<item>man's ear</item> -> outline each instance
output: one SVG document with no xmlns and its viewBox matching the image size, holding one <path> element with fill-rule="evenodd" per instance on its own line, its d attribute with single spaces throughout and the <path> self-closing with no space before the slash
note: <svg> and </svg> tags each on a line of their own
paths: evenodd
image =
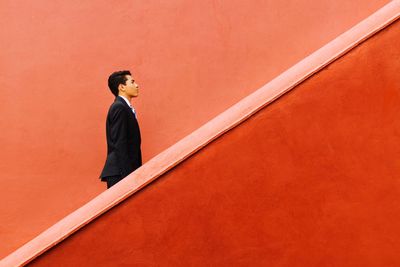
<svg viewBox="0 0 400 267">
<path fill-rule="evenodd" d="M 124 91 L 123 84 L 119 84 L 118 87 L 119 92 L 120 91 Z"/>
</svg>

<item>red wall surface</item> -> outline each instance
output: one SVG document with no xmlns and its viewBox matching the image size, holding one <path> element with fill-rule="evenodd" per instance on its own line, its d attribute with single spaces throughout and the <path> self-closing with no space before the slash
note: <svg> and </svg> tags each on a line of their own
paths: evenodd
<svg viewBox="0 0 400 267">
<path fill-rule="evenodd" d="M 151 184 L 91 223 L 33 262 L 33 266 L 292 266 L 399 266 L 400 232 L 398 225 L 400 218 L 400 186 L 399 182 L 400 164 L 400 119 L 399 63 L 400 51 L 400 22 L 397 22 L 353 50 L 206 147 Z"/>
<path fill-rule="evenodd" d="M 113 98 L 106 85 L 106 79 L 112 71 L 131 68 L 140 86 L 140 97 L 134 102 L 142 129 L 144 160 L 149 159 L 227 108 L 385 4 L 387 0 L 328 1 L 211 1 L 183 1 L 179 0 L 161 1 L 40 1 L 2 0 L 0 4 L 0 59 L 0 81 L 2 98 L 0 124 L 0 162 L 2 191 L 0 195 L 0 241 L 0 257 L 4 256 L 95 196 L 105 189 L 105 185 L 97 179 L 105 160 L 105 119 L 107 110 Z"/>
</svg>

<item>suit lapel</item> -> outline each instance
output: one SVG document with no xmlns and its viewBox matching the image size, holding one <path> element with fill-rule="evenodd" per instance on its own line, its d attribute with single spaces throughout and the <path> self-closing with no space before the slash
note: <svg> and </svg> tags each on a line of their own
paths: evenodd
<svg viewBox="0 0 400 267">
<path fill-rule="evenodd" d="M 136 117 L 131 108 L 122 97 L 118 96 L 117 96 L 115 100 L 115 102 L 119 102 L 123 103 L 124 106 L 128 109 L 130 113 L 132 118 L 136 121 L 137 121 Z"/>
</svg>

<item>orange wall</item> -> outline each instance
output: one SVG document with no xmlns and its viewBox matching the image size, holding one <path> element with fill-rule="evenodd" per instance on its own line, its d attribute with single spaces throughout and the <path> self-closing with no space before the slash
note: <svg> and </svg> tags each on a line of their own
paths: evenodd
<svg viewBox="0 0 400 267">
<path fill-rule="evenodd" d="M 140 97 L 133 103 L 138 111 L 143 134 L 143 153 L 146 161 L 268 81 L 304 57 L 388 2 L 383 0 L 333 1 L 259 1 L 153 1 L 63 1 L 36 1 L 32 4 L 19 0 L 2 0 L 0 4 L 1 41 L 0 46 L 0 81 L 2 96 L 0 124 L 0 163 L 2 187 L 0 213 L 0 257 L 7 254 L 104 190 L 106 186 L 97 179 L 105 159 L 105 116 L 112 97 L 106 86 L 106 79 L 113 70 L 132 69 L 141 88 Z"/>
<path fill-rule="evenodd" d="M 400 23 L 399 21 L 355 49 L 212 143 L 144 189 L 100 217 L 33 262 L 32 266 L 157 266 L 306 266 L 399 266 L 399 240 L 400 200 L 399 172 L 400 94 L 398 88 L 400 62 L 392 59 L 400 58 Z"/>
</svg>

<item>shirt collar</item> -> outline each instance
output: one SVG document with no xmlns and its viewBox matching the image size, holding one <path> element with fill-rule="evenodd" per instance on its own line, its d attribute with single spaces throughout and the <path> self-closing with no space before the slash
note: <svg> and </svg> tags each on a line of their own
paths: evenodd
<svg viewBox="0 0 400 267">
<path fill-rule="evenodd" d="M 128 99 L 123 96 L 119 95 L 119 97 L 120 97 L 125 100 L 125 101 L 128 105 L 129 107 L 133 107 L 132 106 Z"/>
<path fill-rule="evenodd" d="M 131 109 L 135 116 L 136 118 L 136 112 L 134 108 L 131 104 L 128 99 L 127 99 L 123 96 L 119 95 L 119 97 L 121 97 L 127 104 Z"/>
</svg>

